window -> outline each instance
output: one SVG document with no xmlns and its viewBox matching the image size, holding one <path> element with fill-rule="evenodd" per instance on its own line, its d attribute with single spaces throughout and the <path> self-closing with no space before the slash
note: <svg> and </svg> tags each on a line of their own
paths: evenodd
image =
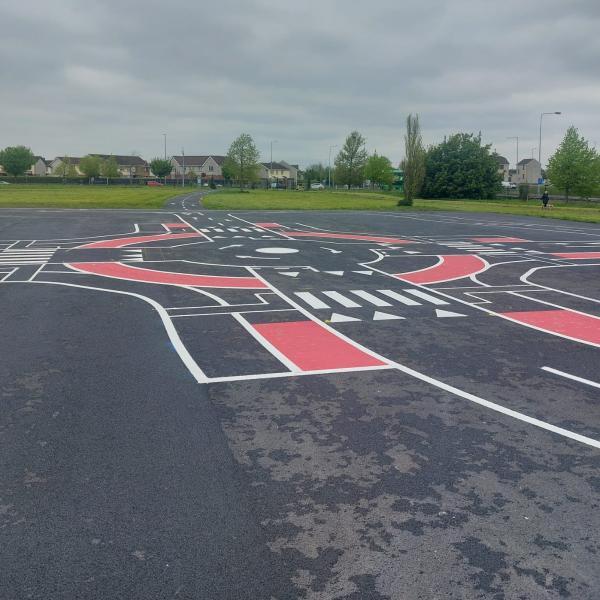
<svg viewBox="0 0 600 600">
<path fill-rule="evenodd" d="M 209 165 L 208 169 L 209 171 L 213 171 L 214 169 L 213 170 L 213 165 Z"/>
</svg>

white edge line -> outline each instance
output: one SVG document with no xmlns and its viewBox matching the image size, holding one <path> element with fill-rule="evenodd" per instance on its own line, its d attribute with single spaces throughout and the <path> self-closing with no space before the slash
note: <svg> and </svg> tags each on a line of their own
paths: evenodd
<svg viewBox="0 0 600 600">
<path fill-rule="evenodd" d="M 140 299 L 149 304 L 156 310 L 160 317 L 164 326 L 170 341 L 184 364 L 198 383 L 206 383 L 208 379 L 194 360 L 181 340 L 174 325 L 164 307 L 157 302 L 150 298 L 133 292 L 120 291 L 104 288 L 68 283 L 44 281 L 33 281 L 32 284 L 65 286 L 86 289 L 130 296 Z"/>
<path fill-rule="evenodd" d="M 547 372 L 551 373 L 573 380 L 590 386 L 595 387 L 600 389 L 600 383 L 595 382 L 590 380 L 567 373 L 544 365 L 541 369 Z"/>
<path fill-rule="evenodd" d="M 170 318 L 196 317 L 199 316 L 226 315 L 231 315 L 235 312 L 225 312 L 223 311 L 219 312 L 200 313 L 172 314 L 170 314 Z M 296 309 L 292 308 L 285 309 L 278 309 L 258 310 L 254 310 L 234 311 L 239 314 L 258 313 L 264 313 L 287 312 L 295 312 Z"/>
<path fill-rule="evenodd" d="M 245 319 L 239 313 L 235 312 L 231 314 L 250 335 L 293 373 L 298 373 L 302 372 L 298 366 L 290 360 L 266 339 Z"/>
</svg>

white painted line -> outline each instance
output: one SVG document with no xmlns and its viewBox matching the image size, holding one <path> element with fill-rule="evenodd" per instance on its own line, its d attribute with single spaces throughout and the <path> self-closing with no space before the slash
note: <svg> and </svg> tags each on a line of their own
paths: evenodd
<svg viewBox="0 0 600 600">
<path fill-rule="evenodd" d="M 360 308 L 361 305 L 348 298 L 340 293 L 336 291 L 323 291 L 323 294 L 347 308 Z"/>
<path fill-rule="evenodd" d="M 234 318 L 243 326 L 245 330 L 265 348 L 269 352 L 287 367 L 292 373 L 297 373 L 302 372 L 300 368 L 290 360 L 257 331 L 251 324 L 238 313 L 231 313 Z"/>
<path fill-rule="evenodd" d="M 426 293 L 421 290 L 417 289 L 407 289 L 406 292 L 410 294 L 430 302 L 435 305 L 448 305 L 449 303 L 439 298 Z"/>
<path fill-rule="evenodd" d="M 393 306 L 388 302 L 381 299 L 366 291 L 362 290 L 350 290 L 350 292 L 372 304 L 378 307 L 388 307 Z"/>
<path fill-rule="evenodd" d="M 224 232 L 224 230 L 220 228 L 213 228 L 213 231 L 216 232 L 220 233 Z"/>
<path fill-rule="evenodd" d="M 231 232 L 238 233 L 238 230 L 235 228 L 227 228 L 227 231 Z"/>
<path fill-rule="evenodd" d="M 311 307 L 315 309 L 328 309 L 331 307 L 326 304 L 310 292 L 295 292 L 295 295 L 298 297 Z"/>
<path fill-rule="evenodd" d="M 540 368 L 543 370 L 575 381 L 600 389 L 600 383 L 596 382 L 580 377 L 549 367 L 545 366 Z"/>
<path fill-rule="evenodd" d="M 389 297 L 399 302 L 408 306 L 420 306 L 420 303 L 412 299 L 402 295 L 392 290 L 377 290 L 377 292 Z"/>
</svg>

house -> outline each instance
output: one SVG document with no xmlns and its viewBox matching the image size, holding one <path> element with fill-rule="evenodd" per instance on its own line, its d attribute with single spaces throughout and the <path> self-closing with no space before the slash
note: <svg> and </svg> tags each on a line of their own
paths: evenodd
<svg viewBox="0 0 600 600">
<path fill-rule="evenodd" d="M 538 180 L 542 178 L 542 172 L 540 163 L 536 159 L 530 158 L 520 160 L 517 165 L 516 174 L 513 176 L 512 181 L 518 184 L 522 183 L 531 184 L 537 184 Z"/>
<path fill-rule="evenodd" d="M 79 168 L 81 157 L 71 157 L 64 156 L 60 157 L 57 157 L 50 162 L 49 166 L 49 170 L 51 175 L 62 175 L 62 166 L 67 164 L 73 167 L 78 176 L 82 174 Z"/>
<path fill-rule="evenodd" d="M 297 184 L 299 176 L 299 166 L 290 164 L 284 161 L 271 162 L 260 163 L 259 178 L 274 183 L 284 183 L 288 187 L 295 187 Z"/>
<path fill-rule="evenodd" d="M 90 153 L 90 155 L 96 156 L 103 160 L 114 158 L 118 166 L 120 176 L 126 178 L 150 177 L 150 169 L 148 164 L 145 160 L 138 156 L 112 155 Z M 83 175 L 79 167 L 82 157 L 56 157 L 50 164 L 50 171 L 53 175 L 61 172 L 60 166 L 67 162 L 74 167 L 78 175 Z"/>
<path fill-rule="evenodd" d="M 495 154 L 494 157 L 496 159 L 498 167 L 498 171 L 502 176 L 502 181 L 509 181 L 509 161 L 505 157 Z"/>
<path fill-rule="evenodd" d="M 27 175 L 38 176 L 45 176 L 49 174 L 49 167 L 50 161 L 46 161 L 45 157 L 35 156 L 35 161 L 30 168 L 26 173 Z"/>
<path fill-rule="evenodd" d="M 173 166 L 172 176 L 181 177 L 185 169 L 185 176 L 200 177 L 203 179 L 216 180 L 222 180 L 223 176 L 222 167 L 227 157 L 220 155 L 199 155 L 197 156 L 191 155 L 189 156 L 174 156 L 170 159 Z"/>
</svg>

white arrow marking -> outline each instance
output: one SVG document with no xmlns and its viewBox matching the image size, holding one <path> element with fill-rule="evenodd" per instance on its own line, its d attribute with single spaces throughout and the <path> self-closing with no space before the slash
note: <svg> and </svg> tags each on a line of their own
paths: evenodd
<svg viewBox="0 0 600 600">
<path fill-rule="evenodd" d="M 336 254 L 342 253 L 342 251 L 341 251 L 326 247 L 320 247 L 320 248 L 330 252 Z"/>
<path fill-rule="evenodd" d="M 342 276 L 344 275 L 344 271 L 324 271 L 324 273 L 325 273 L 338 276 Z"/>
<path fill-rule="evenodd" d="M 234 245 L 230 245 L 223 247 L 219 248 L 219 250 L 222 250 L 230 248 L 242 247 L 244 245 L 238 244 L 232 244 Z"/>
<path fill-rule="evenodd" d="M 365 270 L 359 270 L 355 271 L 351 271 L 354 273 L 368 275 L 372 275 L 373 273 L 373 271 Z"/>
<path fill-rule="evenodd" d="M 336 313 L 333 313 L 329 321 L 332 323 L 343 322 L 360 321 L 360 319 L 340 314 Z"/>
<path fill-rule="evenodd" d="M 438 309 L 436 309 L 436 316 L 439 317 L 443 318 L 454 317 L 466 317 L 467 315 L 457 313 L 449 311 Z"/>
<path fill-rule="evenodd" d="M 405 317 L 390 314 L 378 311 L 377 310 L 374 314 L 373 319 L 374 321 L 381 320 L 390 320 L 405 319 Z"/>
<path fill-rule="evenodd" d="M 280 272 L 281 275 L 283 275 L 291 277 L 297 277 L 299 274 L 299 272 Z"/>
</svg>

